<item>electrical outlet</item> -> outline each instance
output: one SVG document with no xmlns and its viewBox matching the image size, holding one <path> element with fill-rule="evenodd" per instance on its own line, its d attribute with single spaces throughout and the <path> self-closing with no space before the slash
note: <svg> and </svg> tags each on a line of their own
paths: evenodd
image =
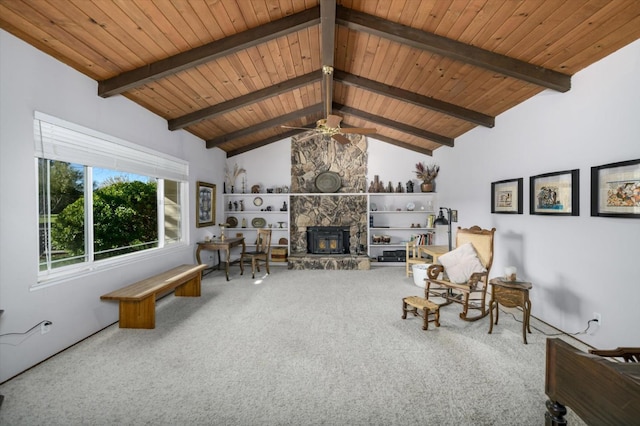
<svg viewBox="0 0 640 426">
<path fill-rule="evenodd" d="M 593 319 L 595 319 L 596 320 L 598 325 L 601 326 L 602 326 L 602 322 L 601 315 L 600 313 L 594 312 L 593 315 Z"/>
<path fill-rule="evenodd" d="M 45 334 L 49 332 L 51 328 L 52 323 L 50 321 L 46 321 L 42 323 L 41 324 L 40 328 L 41 334 Z"/>
</svg>

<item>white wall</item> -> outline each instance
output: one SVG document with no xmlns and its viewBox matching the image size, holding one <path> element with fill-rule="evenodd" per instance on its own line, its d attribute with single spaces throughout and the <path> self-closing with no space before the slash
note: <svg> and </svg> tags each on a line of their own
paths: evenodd
<svg viewBox="0 0 640 426">
<path fill-rule="evenodd" d="M 519 276 L 534 283 L 531 294 L 533 315 L 567 332 L 583 331 L 594 312 L 602 313 L 602 325 L 586 335 L 577 336 L 583 341 L 596 347 L 640 346 L 640 331 L 636 327 L 640 294 L 637 265 L 640 258 L 640 220 L 590 217 L 590 167 L 640 158 L 640 41 L 636 41 L 572 77 L 572 89 L 564 94 L 546 91 L 498 117 L 494 129 L 477 128 L 457 139 L 454 150 L 440 149 L 433 156 L 442 167 L 440 183 L 440 202 L 459 210 L 461 226 L 478 225 L 497 228 L 493 274 L 498 276 L 508 264 L 518 266 Z M 529 176 L 571 169 L 580 169 L 580 217 L 556 217 L 529 215 Z M 490 214 L 491 181 L 524 177 L 524 215 Z"/>
<path fill-rule="evenodd" d="M 23 336 L 5 336 L 0 338 L 0 382 L 9 378 L 116 321 L 118 316 L 118 303 L 101 302 L 99 296 L 113 289 L 172 266 L 187 262 L 194 262 L 194 242 L 202 238 L 206 232 L 213 233 L 215 228 L 195 228 L 195 216 L 189 212 L 189 245 L 133 264 L 98 272 L 39 290 L 29 290 L 37 280 L 38 240 L 37 226 L 36 175 L 34 164 L 33 119 L 35 110 L 187 160 L 190 164 L 189 209 L 193 203 L 194 184 L 197 179 L 217 184 L 221 195 L 225 154 L 218 149 L 206 150 L 203 141 L 184 131 L 169 132 L 166 121 L 121 96 L 105 99 L 97 96 L 97 83 L 54 59 L 36 50 L 0 29 L 0 309 L 6 310 L 0 318 L 0 334 L 23 332 L 45 319 L 54 322 L 50 333 L 43 335 L 36 331 Z"/>
<path fill-rule="evenodd" d="M 583 341 L 596 347 L 640 346 L 640 331 L 635 327 L 640 289 L 636 266 L 640 256 L 640 220 L 590 217 L 590 167 L 615 162 L 640 158 L 640 40 L 573 76 L 573 88 L 566 94 L 546 91 L 497 118 L 494 129 L 477 128 L 457 139 L 455 148 L 442 147 L 429 157 L 369 138 L 368 178 L 378 175 L 385 184 L 416 180 L 413 171 L 417 162 L 438 163 L 442 168 L 436 181 L 437 205 L 459 210 L 459 222 L 453 225 L 465 227 L 476 225 L 486 228 L 496 227 L 495 256 L 492 276 L 500 275 L 506 266 L 516 265 L 522 279 L 530 280 L 535 285 L 531 293 L 533 315 L 568 333 L 583 331 L 594 311 L 602 314 L 602 326 L 592 326 L 588 334 L 577 336 Z M 528 188 L 530 175 L 580 168 L 580 217 L 554 217 L 529 215 Z M 278 149 L 271 152 L 271 145 L 227 159 L 228 163 L 247 168 L 249 176 L 267 176 L 265 183 L 279 185 L 290 182 L 290 143 L 288 139 L 278 143 Z M 491 214 L 491 182 L 524 177 L 524 215 Z"/>
</svg>

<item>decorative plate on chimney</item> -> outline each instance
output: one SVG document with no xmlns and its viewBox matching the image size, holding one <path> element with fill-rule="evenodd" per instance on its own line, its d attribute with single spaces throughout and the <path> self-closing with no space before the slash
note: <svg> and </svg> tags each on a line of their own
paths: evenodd
<svg viewBox="0 0 640 426">
<path fill-rule="evenodd" d="M 317 189 L 321 192 L 326 193 L 335 193 L 340 189 L 341 185 L 341 179 L 339 175 L 334 172 L 327 171 L 321 173 L 316 177 L 315 181 L 315 185 Z"/>
</svg>

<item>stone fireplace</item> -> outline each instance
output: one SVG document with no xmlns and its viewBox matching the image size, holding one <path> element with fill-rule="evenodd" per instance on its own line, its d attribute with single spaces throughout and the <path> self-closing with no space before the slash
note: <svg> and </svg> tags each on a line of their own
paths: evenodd
<svg viewBox="0 0 640 426">
<path fill-rule="evenodd" d="M 353 143 L 342 145 L 323 135 L 310 135 L 306 133 L 292 138 L 292 158 L 290 206 L 290 245 L 289 268 L 300 269 L 321 268 L 322 265 L 311 266 L 307 256 L 323 257 L 329 259 L 324 264 L 325 269 L 368 269 L 367 246 L 367 229 L 368 219 L 366 190 L 367 176 L 367 146 L 366 139 L 359 135 L 348 135 Z M 322 193 L 315 187 L 315 180 L 319 173 L 328 171 L 336 173 L 340 176 L 341 186 L 335 193 Z M 320 248 L 312 246 L 318 241 L 308 241 L 308 235 L 318 236 L 317 229 L 324 230 L 330 227 L 340 230 L 341 239 L 337 234 L 329 239 L 325 233 L 321 233 Z M 367 268 L 359 264 L 355 259 L 360 252 L 367 261 Z M 315 253 L 309 253 L 309 243 Z"/>
</svg>

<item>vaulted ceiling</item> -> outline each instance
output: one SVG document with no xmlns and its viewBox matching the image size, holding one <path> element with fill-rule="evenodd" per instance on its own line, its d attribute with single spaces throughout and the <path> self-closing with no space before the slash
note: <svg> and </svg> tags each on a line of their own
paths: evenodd
<svg viewBox="0 0 640 426">
<path fill-rule="evenodd" d="M 500 126 L 498 115 L 546 89 L 561 92 L 570 91 L 572 75 L 640 37 L 640 0 L 285 0 L 0 0 L 0 27 L 98 82 L 96 97 L 124 96 L 167 120 L 169 130 L 183 129 L 203 139 L 207 148 L 219 147 L 230 157 L 303 132 L 281 126 L 312 128 L 330 113 L 343 116 L 342 127 L 374 127 L 376 139 L 429 155 L 440 147 L 453 147 L 456 138 L 477 126 Z"/>
</svg>

